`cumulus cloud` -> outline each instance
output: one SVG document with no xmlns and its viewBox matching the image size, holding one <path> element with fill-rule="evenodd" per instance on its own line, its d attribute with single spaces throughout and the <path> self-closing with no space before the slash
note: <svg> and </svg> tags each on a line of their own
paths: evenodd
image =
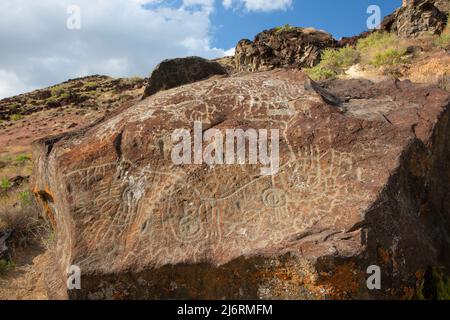
<svg viewBox="0 0 450 320">
<path fill-rule="evenodd" d="M 196 55 L 211 58 L 226 55 L 224 50 L 211 47 L 210 29 L 210 18 L 214 8 L 214 0 L 184 0 L 175 6 L 166 5 L 167 1 L 157 0 L 41 0 L 37 1 L 21 0 L 0 0 L 0 42 L 2 46 L 0 53 L 0 98 L 24 92 L 36 88 L 58 83 L 68 79 L 93 74 L 104 74 L 117 77 L 137 76 L 146 76 L 159 61 L 168 58 Z M 81 30 L 71 30 L 67 28 L 67 8 L 74 4 L 80 7 L 81 13 Z"/>
<path fill-rule="evenodd" d="M 292 0 L 223 0 L 223 6 L 228 9 L 236 9 L 243 8 L 248 11 L 263 12 L 273 11 L 280 10 L 286 10 L 292 7 Z"/>
<path fill-rule="evenodd" d="M 235 54 L 235 48 L 234 47 L 227 50 L 224 52 L 224 56 L 234 56 Z"/>
<path fill-rule="evenodd" d="M 30 90 L 31 88 L 14 73 L 0 69 L 0 97 L 5 97 L 9 96 L 12 92 L 25 92 Z"/>
</svg>

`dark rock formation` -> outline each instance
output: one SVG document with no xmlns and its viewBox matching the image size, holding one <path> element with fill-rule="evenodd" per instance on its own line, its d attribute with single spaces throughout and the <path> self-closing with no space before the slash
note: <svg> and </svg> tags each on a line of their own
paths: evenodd
<svg viewBox="0 0 450 320">
<path fill-rule="evenodd" d="M 390 32 L 395 33 L 401 37 L 410 38 L 418 37 L 427 35 L 440 34 L 446 26 L 448 10 L 446 13 L 439 9 L 445 10 L 448 6 L 448 0 L 446 6 L 444 2 L 439 1 L 423 0 L 412 0 L 404 3 L 404 5 L 393 13 L 384 19 L 381 25 L 381 29 Z"/>
<path fill-rule="evenodd" d="M 284 27 L 263 31 L 256 36 L 253 42 L 246 39 L 240 40 L 236 47 L 235 54 L 235 63 L 236 71 L 262 71 L 282 67 L 292 67 L 296 68 L 307 67 L 312 67 L 320 61 L 320 56 L 323 49 L 330 47 L 335 47 L 337 43 L 330 34 L 310 28 L 306 28 Z"/>
<path fill-rule="evenodd" d="M 450 12 L 450 1 L 448 0 L 427 0 L 430 2 L 439 10 L 444 13 L 447 14 Z M 413 0 L 417 3 L 419 3 L 421 1 L 419 0 Z M 406 3 L 407 5 L 410 0 L 404 0 Z"/>
<path fill-rule="evenodd" d="M 450 95 L 440 89 L 405 82 L 391 81 L 374 84 L 369 81 L 335 81 L 324 84 L 328 92 L 309 80 L 302 72 L 294 70 L 276 70 L 207 80 L 169 90 L 142 101 L 118 114 L 78 133 L 41 140 L 34 145 L 34 166 L 33 191 L 46 215 L 55 227 L 57 240 L 53 276 L 48 281 L 51 294 L 60 298 L 216 298 L 293 298 L 310 299 L 333 298 L 408 298 L 428 266 L 449 266 L 450 210 Z M 222 165 L 210 166 L 199 164 L 175 165 L 170 157 L 175 143 L 170 137 L 177 128 L 192 131 L 195 120 L 203 122 L 203 130 L 214 128 L 224 133 L 226 129 L 280 129 L 279 171 L 272 176 L 261 175 L 260 165 Z M 82 273 L 82 290 L 66 291 L 66 269 L 72 265 L 80 266 Z M 366 269 L 373 264 L 381 268 L 381 290 L 368 290 Z"/>
<path fill-rule="evenodd" d="M 364 32 L 363 32 L 358 35 L 350 37 L 344 37 L 338 41 L 338 47 L 342 48 L 343 47 L 348 46 L 352 46 L 353 47 L 357 45 L 359 39 L 365 38 L 373 33 L 373 31 L 366 31 Z"/>
<path fill-rule="evenodd" d="M 448 14 L 450 10 L 450 0 L 421 0 L 409 1 L 405 0 L 403 6 L 384 18 L 380 26 L 379 30 L 383 31 L 392 32 L 402 37 L 411 38 L 434 34 L 440 34 L 445 28 Z M 355 36 L 349 37 L 344 37 L 338 41 L 338 47 L 355 46 L 360 38 L 365 38 L 378 30 L 369 30 Z"/>
<path fill-rule="evenodd" d="M 143 99 L 158 92 L 194 82 L 208 78 L 214 75 L 226 75 L 227 73 L 226 69 L 220 64 L 216 62 L 207 60 L 200 57 L 188 57 L 184 58 L 180 58 L 165 60 L 158 65 L 151 74 L 144 92 Z"/>
<path fill-rule="evenodd" d="M 10 258 L 9 249 L 7 245 L 7 241 L 11 235 L 12 231 L 11 230 L 7 230 L 3 231 L 0 230 L 0 260 L 4 260 L 8 261 Z"/>
</svg>

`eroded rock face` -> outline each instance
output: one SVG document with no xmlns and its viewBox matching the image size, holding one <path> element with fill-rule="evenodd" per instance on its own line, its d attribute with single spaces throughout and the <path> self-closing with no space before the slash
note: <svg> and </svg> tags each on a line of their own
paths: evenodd
<svg viewBox="0 0 450 320">
<path fill-rule="evenodd" d="M 403 6 L 384 19 L 381 25 L 381 29 L 386 31 L 395 33 L 402 37 L 411 38 L 429 35 L 439 34 L 445 29 L 449 7 L 448 1 L 416 0 L 412 0 L 410 1 L 404 1 Z"/>
<path fill-rule="evenodd" d="M 447 14 L 450 13 L 450 1 L 446 0 L 435 0 L 431 2 L 442 12 Z"/>
<path fill-rule="evenodd" d="M 432 265 L 449 265 L 450 169 L 449 94 L 438 89 L 402 82 L 336 81 L 324 85 L 332 94 L 320 88 L 298 70 L 278 70 L 203 81 L 159 93 L 114 116 L 75 134 L 41 140 L 34 145 L 35 176 L 32 183 L 34 192 L 57 233 L 54 278 L 49 279 L 50 290 L 56 297 L 113 299 L 136 298 L 295 298 L 300 299 L 405 297 L 411 294 L 423 270 Z M 271 176 L 260 175 L 260 165 L 175 165 L 171 159 L 171 151 L 176 143 L 170 138 L 175 129 L 192 130 L 195 121 L 201 120 L 205 129 L 280 129 L 280 165 L 278 173 Z M 366 285 L 366 271 L 369 265 L 379 265 L 382 273 L 382 290 L 369 291 Z M 82 289 L 67 292 L 66 271 L 69 265 L 78 265 L 82 272 Z"/>
<path fill-rule="evenodd" d="M 403 0 L 402 6 L 404 7 L 417 5 L 423 2 L 427 1 L 431 3 L 438 9 L 442 12 L 448 14 L 450 10 L 450 1 L 446 0 Z"/>
<path fill-rule="evenodd" d="M 267 30 L 260 33 L 255 37 L 254 41 L 243 39 L 237 44 L 235 52 L 235 63 L 236 71 L 263 71 L 281 67 L 292 67 L 296 68 L 307 67 L 312 67 L 320 61 L 320 56 L 323 49 L 336 46 L 336 42 L 330 34 L 310 28 L 306 28 L 284 27 L 285 28 Z"/>
<path fill-rule="evenodd" d="M 162 90 L 165 90 L 205 79 L 214 75 L 226 75 L 227 71 L 221 64 L 213 61 L 210 61 L 200 57 L 188 57 L 184 58 L 180 58 L 164 60 L 155 68 L 150 77 L 144 92 L 143 99 Z"/>
<path fill-rule="evenodd" d="M 4 260 L 8 261 L 9 259 L 9 249 L 7 245 L 7 241 L 11 234 L 11 231 L 9 230 L 5 230 L 7 231 L 0 231 L 0 260 Z"/>
</svg>

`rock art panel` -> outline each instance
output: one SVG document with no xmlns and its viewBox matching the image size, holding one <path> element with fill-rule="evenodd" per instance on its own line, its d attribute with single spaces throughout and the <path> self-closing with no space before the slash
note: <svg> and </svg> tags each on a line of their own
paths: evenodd
<svg viewBox="0 0 450 320">
<path fill-rule="evenodd" d="M 42 140 L 34 144 L 35 174 L 32 184 L 41 205 L 53 219 L 57 235 L 56 264 L 60 268 L 59 286 L 54 280 L 53 290 L 73 298 L 115 298 L 222 297 L 237 298 L 284 297 L 281 288 L 287 284 L 302 288 L 301 292 L 291 291 L 291 297 L 301 298 L 342 297 L 360 297 L 371 294 L 365 289 L 351 290 L 334 284 L 333 270 L 345 267 L 352 274 L 362 274 L 366 263 L 374 263 L 379 258 L 366 250 L 366 243 L 387 241 L 388 232 L 382 228 L 378 231 L 367 225 L 366 212 L 372 210 L 391 181 L 394 173 L 402 164 L 402 157 L 413 141 L 428 142 L 438 121 L 448 106 L 449 96 L 445 92 L 404 83 L 360 83 L 355 96 L 369 93 L 379 99 L 372 103 L 359 99 L 339 100 L 343 84 L 328 83 L 328 92 L 314 84 L 299 70 L 277 70 L 207 80 L 161 92 L 85 130 L 66 136 Z M 174 130 L 185 129 L 192 133 L 195 121 L 202 121 L 204 131 L 213 128 L 225 134 L 227 129 L 278 129 L 280 133 L 279 154 L 279 171 L 273 175 L 261 175 L 261 164 L 192 164 L 174 165 L 170 154 L 176 142 L 171 139 Z M 63 285 L 64 271 L 70 265 L 78 265 L 90 284 L 79 292 L 67 292 Z M 199 279 L 214 276 L 218 282 L 208 286 Z M 232 274 L 239 274 L 241 287 L 232 280 Z M 289 271 L 291 280 L 275 276 Z M 400 244 L 405 231 L 398 230 L 396 235 Z M 320 280 L 323 269 L 330 273 L 330 277 Z M 430 237 L 427 248 L 439 245 Z M 362 276 L 354 281 L 359 285 L 365 283 Z M 427 262 L 410 263 L 418 268 Z"/>
</svg>

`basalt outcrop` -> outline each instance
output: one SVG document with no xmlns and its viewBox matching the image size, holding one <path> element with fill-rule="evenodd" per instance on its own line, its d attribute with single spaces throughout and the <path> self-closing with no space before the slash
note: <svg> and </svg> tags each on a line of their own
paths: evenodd
<svg viewBox="0 0 450 320">
<path fill-rule="evenodd" d="M 324 83 L 324 88 L 313 82 L 299 70 L 278 70 L 210 79 L 158 93 L 115 115 L 79 132 L 44 139 L 35 143 L 33 191 L 56 232 L 55 260 L 48 281 L 50 293 L 60 298 L 121 299 L 205 298 L 209 299 L 282 298 L 312 299 L 331 298 L 402 298 L 411 296 L 428 267 L 450 265 L 450 151 L 449 94 L 436 88 L 396 81 L 387 81 L 376 84 L 369 81 L 336 81 Z M 173 163 L 171 153 L 177 141 L 172 140 L 173 130 L 184 129 L 191 133 L 195 121 L 202 121 L 205 134 L 211 127 L 224 132 L 228 129 L 279 129 L 279 170 L 272 175 L 261 175 L 262 164 L 178 164 Z M 72 264 L 81 268 L 81 290 L 66 290 L 67 270 Z M 368 266 L 374 265 L 381 268 L 381 290 L 369 290 L 366 284 Z"/>
<path fill-rule="evenodd" d="M 9 255 L 8 253 L 9 249 L 7 245 L 7 241 L 11 234 L 11 231 L 9 230 L 5 230 L 7 231 L 0 231 L 0 260 L 6 261 L 9 260 Z"/>
<path fill-rule="evenodd" d="M 223 75 L 227 74 L 227 69 L 219 63 L 214 61 L 210 61 L 200 57 L 188 57 L 184 58 L 180 58 L 164 60 L 153 70 L 144 92 L 143 99 L 158 92 L 194 82 L 208 78 L 215 75 Z"/>
<path fill-rule="evenodd" d="M 408 1 L 404 1 L 403 6 L 398 9 L 393 13 L 385 18 L 381 24 L 380 29 L 393 33 L 405 38 L 413 38 L 431 35 L 440 34 L 445 28 L 447 21 L 447 16 L 450 9 L 449 1 L 415 0 L 410 0 Z"/>
<path fill-rule="evenodd" d="M 305 67 L 311 67 L 317 64 L 320 60 L 321 53 L 325 48 L 334 47 L 338 44 L 329 33 L 311 28 L 300 28 L 287 26 L 285 27 L 277 28 L 264 31 L 258 34 L 253 41 L 246 39 L 241 40 L 237 45 L 235 51 L 235 65 L 236 71 L 265 71 L 275 69 L 273 68 L 288 67 L 298 68 Z"/>
<path fill-rule="evenodd" d="M 360 38 L 364 38 L 380 30 L 393 33 L 403 38 L 415 38 L 432 35 L 441 34 L 445 28 L 450 10 L 450 1 L 446 0 L 404 0 L 403 5 L 394 12 L 383 19 L 378 29 L 363 32 L 358 35 L 350 37 L 344 37 L 338 41 L 338 46 L 343 47 L 348 45 L 355 46 Z"/>
</svg>

